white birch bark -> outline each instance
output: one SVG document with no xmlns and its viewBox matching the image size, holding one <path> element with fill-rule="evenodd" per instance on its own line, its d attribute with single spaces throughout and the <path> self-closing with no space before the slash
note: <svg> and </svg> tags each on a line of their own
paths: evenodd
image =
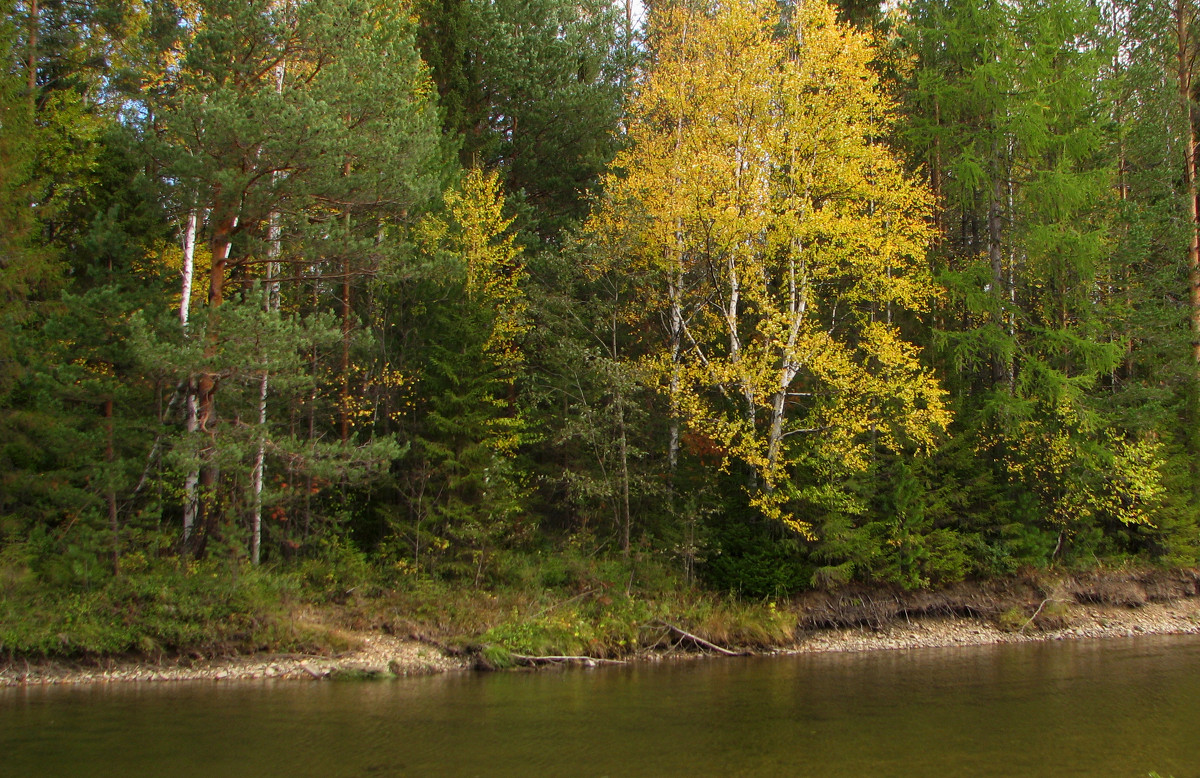
<svg viewBox="0 0 1200 778">
<path fill-rule="evenodd" d="M 265 470 L 265 453 L 267 410 L 267 400 L 269 389 L 269 373 L 265 366 L 260 380 L 258 413 L 259 433 L 259 442 L 252 475 L 253 504 L 251 522 L 250 558 L 253 565 L 259 565 L 261 554 L 262 514 L 262 495 Z M 279 301 L 278 262 L 281 251 L 281 238 L 280 215 L 276 210 L 269 215 L 268 233 L 269 245 L 269 257 L 264 305 L 267 313 L 279 311 Z M 286 66 L 282 60 L 276 67 L 276 92 L 282 92 Z"/>
<path fill-rule="evenodd" d="M 189 214 L 183 238 L 183 261 L 179 317 L 184 336 L 188 335 L 190 307 L 194 273 L 194 256 L 199 216 L 194 208 Z M 199 478 L 199 467 L 193 464 L 185 478 L 183 516 L 183 540 L 186 544 L 191 538 L 198 510 L 197 486 Z M 186 429 L 190 436 L 198 430 L 198 410 L 194 380 L 189 378 L 186 390 Z"/>
</svg>

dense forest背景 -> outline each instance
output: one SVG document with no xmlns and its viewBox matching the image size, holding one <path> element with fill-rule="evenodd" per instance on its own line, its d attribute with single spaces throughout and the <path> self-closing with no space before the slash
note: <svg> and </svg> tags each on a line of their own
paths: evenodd
<svg viewBox="0 0 1200 778">
<path fill-rule="evenodd" d="M 587 0 L 9 0 L 0 32 L 6 67 L 0 72 L 0 650 L 10 655 L 300 645 L 312 637 L 277 613 L 288 604 L 377 597 L 432 622 L 443 618 L 530 652 L 539 646 L 519 619 L 496 625 L 468 591 L 519 610 L 520 592 L 572 591 L 574 620 L 531 607 L 543 630 L 561 629 L 575 651 L 637 644 L 635 623 L 685 591 L 693 608 L 757 606 L 769 634 L 777 597 L 859 583 L 918 589 L 1054 566 L 1195 565 L 1200 561 L 1200 207 L 1196 147 L 1200 124 L 1200 8 L 1187 0 L 907 0 L 887 11 L 853 0 L 658 0 L 644 8 Z"/>
</svg>

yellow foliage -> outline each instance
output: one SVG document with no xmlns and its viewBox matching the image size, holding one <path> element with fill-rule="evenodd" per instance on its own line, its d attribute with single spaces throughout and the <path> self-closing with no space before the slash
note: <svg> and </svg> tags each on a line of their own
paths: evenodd
<svg viewBox="0 0 1200 778">
<path fill-rule="evenodd" d="M 514 378 L 524 359 L 518 342 L 530 327 L 526 318 L 527 304 L 521 285 L 525 276 L 520 247 L 516 245 L 512 234 L 506 234 L 514 219 L 503 216 L 504 199 L 497 172 L 485 173 L 473 168 L 465 176 L 459 188 L 446 193 L 446 204 L 456 229 L 447 231 L 452 249 L 462 257 L 466 267 L 466 287 L 469 298 L 494 309 L 495 317 L 492 330 L 485 345 L 485 352 L 510 378 Z"/>
<path fill-rule="evenodd" d="M 759 486 L 751 500 L 765 513 L 807 534 L 807 523 L 786 513 L 787 500 L 777 492 L 801 451 L 815 451 L 852 469 L 865 467 L 874 445 L 917 451 L 931 446 L 950 421 L 942 390 L 892 322 L 893 312 L 925 310 L 936 292 L 924 256 L 932 237 L 930 192 L 905 174 L 897 157 L 879 139 L 889 129 L 891 107 L 868 64 L 875 53 L 868 38 L 836 22 L 833 8 L 818 0 L 792 5 L 793 16 L 781 34 L 778 4 L 770 0 L 730 0 L 708 14 L 677 6 L 666 13 L 653 61 L 632 105 L 628 148 L 616 159 L 605 199 L 590 226 L 625 270 L 658 279 L 646 296 L 668 310 L 676 326 L 674 340 L 646 363 L 690 430 L 720 443 L 726 457 L 753 468 Z"/>
<path fill-rule="evenodd" d="M 1048 419 L 1022 421 L 1009 433 L 990 436 L 984 440 L 985 445 L 1000 446 L 1004 463 L 1010 474 L 1026 482 L 1041 500 L 1048 523 L 1070 535 L 1078 527 L 1087 525 L 1099 516 L 1129 525 L 1152 525 L 1151 516 L 1166 495 L 1162 480 L 1163 446 L 1156 439 L 1133 439 L 1107 432 L 1100 435 L 1089 445 L 1081 445 L 1078 418 L 1065 403 Z"/>
<path fill-rule="evenodd" d="M 482 350 L 488 365 L 484 366 L 497 381 L 488 401 L 498 412 L 487 421 L 490 434 L 487 445 L 501 456 L 513 456 L 523 439 L 525 421 L 512 407 L 513 387 L 525 363 L 522 342 L 529 329 L 528 305 L 523 286 L 526 274 L 521 250 L 509 230 L 514 219 L 504 216 L 504 196 L 498 174 L 472 169 L 466 173 L 459 185 L 445 194 L 448 218 L 429 218 L 422 223 L 418 237 L 427 247 L 446 250 L 461 260 L 465 273 L 465 290 L 469 301 L 491 315 Z"/>
</svg>

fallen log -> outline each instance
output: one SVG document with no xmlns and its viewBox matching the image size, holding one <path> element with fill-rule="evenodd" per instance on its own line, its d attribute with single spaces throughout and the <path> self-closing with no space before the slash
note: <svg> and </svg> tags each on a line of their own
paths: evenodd
<svg viewBox="0 0 1200 778">
<path fill-rule="evenodd" d="M 655 624 L 671 631 L 683 638 L 687 639 L 702 647 L 709 649 L 728 656 L 745 656 L 749 652 L 738 652 L 722 647 L 702 638 L 675 625 L 662 621 L 656 621 Z"/>
<path fill-rule="evenodd" d="M 546 656 L 532 656 L 513 653 L 509 655 L 515 660 L 531 664 L 565 662 L 576 662 L 586 664 L 607 664 L 622 665 L 627 663 L 621 660 L 615 660 L 584 656 L 562 656 L 558 655 Z"/>
</svg>

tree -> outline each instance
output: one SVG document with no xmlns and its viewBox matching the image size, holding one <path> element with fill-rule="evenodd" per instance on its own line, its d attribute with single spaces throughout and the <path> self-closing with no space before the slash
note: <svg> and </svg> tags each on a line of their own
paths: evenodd
<svg viewBox="0 0 1200 778">
<path fill-rule="evenodd" d="M 504 199 L 497 174 L 472 169 L 445 196 L 445 213 L 427 217 L 418 236 L 423 255 L 433 261 L 417 285 L 423 321 L 420 344 L 410 358 L 418 396 L 407 438 L 414 448 L 403 476 L 410 525 L 397 529 L 415 567 L 480 579 L 490 570 L 497 550 L 519 539 L 526 490 L 516 458 L 528 432 L 518 393 L 525 362 L 523 342 L 528 328 L 524 259 L 509 230 L 514 219 L 503 215 Z"/>
<path fill-rule="evenodd" d="M 412 23 L 400 6 L 309 2 L 237 4 L 215 0 L 192 7 L 177 22 L 186 56 L 155 76 L 164 83 L 147 112 L 157 118 L 158 152 L 176 189 L 181 215 L 200 209 L 208 214 L 207 304 L 202 320 L 203 355 L 195 365 L 198 440 L 202 440 L 199 486 L 208 511 L 205 533 L 212 533 L 220 515 L 217 429 L 231 430 L 215 403 L 223 379 L 253 373 L 260 390 L 256 416 L 263 419 L 263 366 L 222 361 L 221 356 L 252 358 L 240 345 L 253 334 L 231 330 L 234 321 L 256 328 L 266 320 L 224 313 L 226 304 L 239 304 L 265 279 L 269 289 L 280 282 L 273 270 L 287 267 L 289 278 L 310 282 L 313 316 L 330 306 L 321 298 L 338 290 L 342 334 L 335 377 L 339 439 L 350 454 L 351 335 L 354 328 L 353 278 L 373 272 L 405 223 L 439 187 L 443 172 L 430 84 L 414 48 Z M 285 322 L 271 326 L 300 339 L 291 343 L 293 351 L 316 355 L 322 327 Z M 274 316 L 295 317 L 311 299 L 296 286 L 294 295 Z M 316 457 L 315 425 L 309 424 L 312 457 Z M 243 412 L 235 405 L 230 422 Z"/>
<path fill-rule="evenodd" d="M 640 87 L 629 124 L 630 148 L 616 159 L 596 231 L 611 235 L 612 245 L 632 247 L 620 260 L 665 279 L 670 335 L 666 348 L 652 357 L 663 390 L 671 394 L 684 424 L 745 467 L 752 500 L 764 513 L 803 533 L 812 532 L 809 519 L 798 513 L 798 497 L 815 498 L 821 487 L 800 480 L 805 466 L 840 472 L 866 467 L 876 446 L 897 450 L 927 449 L 949 420 L 940 388 L 898 328 L 901 314 L 924 309 L 935 292 L 923 261 L 930 234 L 928 193 L 908 177 L 882 139 L 891 109 L 868 65 L 873 52 L 866 38 L 835 22 L 833 11 L 823 3 L 803 3 L 781 20 L 775 5 L 741 1 L 706 12 L 671 9 L 657 38 L 653 65 Z"/>
<path fill-rule="evenodd" d="M 936 358 L 947 367 L 960 406 L 959 429 L 973 439 L 974 472 L 993 470 L 994 478 L 974 498 L 983 508 L 993 539 L 1007 531 L 989 519 L 997 500 L 1007 501 L 1045 560 L 1059 556 L 1073 538 L 1094 537 L 1097 524 L 1118 529 L 1145 522 L 1158 501 L 1161 451 L 1144 429 L 1111 412 L 1121 401 L 1116 372 L 1125 354 L 1129 333 L 1111 325 L 1128 307 L 1135 281 L 1122 268 L 1111 239 L 1118 179 L 1107 82 L 1113 55 L 1095 7 L 1069 0 L 1049 0 L 1012 4 L 973 0 L 934 0 L 913 3 L 901 37 L 917 63 L 905 90 L 910 115 L 904 131 L 911 150 L 924 164 L 940 200 L 937 220 L 945 232 L 934 257 L 949 292 L 935 318 Z M 1118 501 L 1106 498 L 1131 487 Z"/>
<path fill-rule="evenodd" d="M 430 66 L 445 114 L 444 127 L 448 137 L 461 143 L 459 155 L 464 168 L 477 165 L 500 172 L 510 199 L 519 202 L 522 228 L 554 244 L 565 227 L 586 217 L 589 195 L 596 193 L 600 176 L 616 149 L 622 97 L 620 90 L 628 47 L 617 46 L 618 17 L 608 0 L 569 2 L 562 0 L 424 0 L 416 5 L 421 22 L 420 49 Z"/>
</svg>

